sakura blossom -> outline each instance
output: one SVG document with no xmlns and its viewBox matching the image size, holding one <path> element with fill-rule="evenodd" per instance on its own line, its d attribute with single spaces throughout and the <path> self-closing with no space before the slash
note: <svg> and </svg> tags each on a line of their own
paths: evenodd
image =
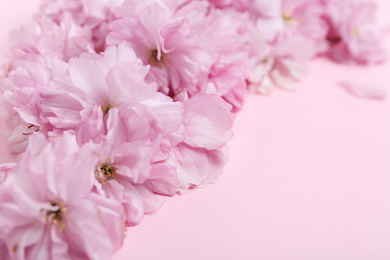
<svg viewBox="0 0 390 260">
<path fill-rule="evenodd" d="M 42 0 L 42 3 L 40 7 L 41 13 L 51 18 L 56 24 L 60 24 L 67 19 L 71 20 L 74 25 L 74 28 L 78 28 L 89 33 L 89 42 L 97 52 L 104 51 L 105 45 L 105 38 L 108 32 L 108 22 L 114 19 L 113 10 L 122 4 L 125 0 L 97 0 L 93 1 L 85 0 L 73 0 L 69 1 L 59 0 Z M 75 30 L 71 31 L 75 33 Z M 77 57 L 77 54 L 73 55 Z"/>
<path fill-rule="evenodd" d="M 289 37 L 287 38 L 279 38 L 277 43 L 275 43 L 274 48 L 268 48 L 268 52 L 261 52 L 251 58 L 252 66 L 252 72 L 249 77 L 250 84 L 249 88 L 255 92 L 265 94 L 271 94 L 277 87 L 294 91 L 296 83 L 303 79 L 308 72 L 308 64 L 315 53 L 315 46 L 313 42 L 304 37 Z"/>
<path fill-rule="evenodd" d="M 116 14 L 120 18 L 110 23 L 110 32 L 107 38 L 107 44 L 114 44 L 125 43 L 131 46 L 144 64 L 148 64 L 152 66 L 150 73 L 152 74 L 152 79 L 156 79 L 161 91 L 172 96 L 180 92 L 185 87 L 189 94 L 198 93 L 198 87 L 206 81 L 213 61 L 214 50 L 213 43 L 208 40 L 207 29 L 203 23 L 192 24 L 186 13 L 179 15 L 175 15 L 174 10 L 169 9 L 162 1 L 152 1 L 147 4 L 142 2 L 128 1 L 122 7 Z M 151 21 L 149 17 L 157 17 Z"/>
<path fill-rule="evenodd" d="M 330 29 L 327 38 L 331 44 L 331 48 L 329 53 L 332 58 L 340 62 L 352 62 L 364 64 L 382 62 L 388 56 L 383 44 L 383 33 L 376 24 L 375 15 L 376 5 L 374 2 L 361 0 L 349 1 L 343 0 L 341 1 L 326 1 L 326 16 L 330 25 Z"/>
<path fill-rule="evenodd" d="M 0 190 L 0 199 L 2 206 L 0 217 L 0 231 L 1 255 L 3 259 L 47 259 L 51 258 L 94 259 L 108 258 L 121 246 L 124 236 L 123 211 L 117 201 L 100 196 L 92 191 L 94 180 L 94 174 L 97 158 L 92 149 L 88 145 L 81 147 L 77 144 L 74 134 L 68 132 L 60 137 L 47 139 L 43 134 L 31 135 L 28 149 L 20 158 L 17 164 L 8 171 L 8 175 Z M 101 238 L 109 238 L 109 242 Z"/>
<path fill-rule="evenodd" d="M 29 54 L 49 54 L 58 58 L 66 61 L 72 57 L 77 56 L 83 52 L 92 51 L 94 48 L 92 41 L 92 34 L 90 30 L 81 27 L 76 24 L 69 15 L 64 16 L 64 19 L 58 24 L 48 17 L 44 15 L 37 19 L 35 28 L 33 30 L 23 27 L 18 30 L 14 30 L 10 35 L 8 43 L 9 47 L 9 55 L 15 60 L 20 59 Z"/>
</svg>

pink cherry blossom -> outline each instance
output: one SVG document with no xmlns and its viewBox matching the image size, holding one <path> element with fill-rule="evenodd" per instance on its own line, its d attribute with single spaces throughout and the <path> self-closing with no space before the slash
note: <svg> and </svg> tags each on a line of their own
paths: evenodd
<svg viewBox="0 0 390 260">
<path fill-rule="evenodd" d="M 73 130 L 82 121 L 84 116 L 89 117 L 80 113 L 84 109 L 83 100 L 68 90 L 70 82 L 66 75 L 68 65 L 64 62 L 50 56 L 42 56 L 37 54 L 32 56 L 32 61 L 21 60 L 17 61 L 17 68 L 9 72 L 4 81 L 3 85 L 5 108 L 9 113 L 8 125 L 12 131 L 8 139 L 11 151 L 19 153 L 25 149 L 28 136 L 38 131 L 42 133 L 61 133 L 65 130 Z"/>
<path fill-rule="evenodd" d="M 179 12 L 177 14 L 156 0 L 150 3 L 127 1 L 116 14 L 120 19 L 113 21 L 110 25 L 111 31 L 107 38 L 107 44 L 112 44 L 125 43 L 131 46 L 135 51 L 137 55 L 144 63 L 152 66 L 150 79 L 156 80 L 162 92 L 173 96 L 178 93 L 184 88 L 191 94 L 198 92 L 198 86 L 202 85 L 207 79 L 213 60 L 212 56 L 214 51 L 213 44 L 208 40 L 207 29 L 201 22 L 193 24 L 186 15 Z M 149 19 L 153 17 L 156 19 Z"/>
<path fill-rule="evenodd" d="M 352 62 L 366 64 L 380 62 L 386 59 L 387 53 L 383 45 L 383 36 L 381 31 L 375 21 L 375 16 L 376 4 L 369 1 L 356 0 L 352 1 L 340 0 L 342 1 L 325 1 L 327 10 L 327 15 L 331 28 L 328 36 L 328 40 L 332 45 L 330 51 L 330 56 L 335 60 L 341 62 Z"/>
<path fill-rule="evenodd" d="M 63 0 L 43 0 L 41 6 L 41 12 L 52 19 L 55 23 L 60 24 L 69 16 L 75 25 L 83 30 L 88 31 L 91 36 L 90 41 L 96 52 L 104 51 L 105 45 L 105 41 L 108 31 L 108 22 L 114 19 L 113 10 L 124 2 L 124 0 L 69 0 L 71 1 Z"/>
<path fill-rule="evenodd" d="M 11 72 L 5 80 L 5 90 L 4 94 L 10 114 L 9 126 L 14 129 L 9 139 L 13 150 L 18 153 L 22 152 L 26 144 L 27 136 L 37 131 L 44 133 L 60 134 L 65 130 L 76 130 L 78 139 L 82 144 L 91 140 L 98 142 L 103 139 L 105 132 L 104 118 L 112 107 L 120 108 L 121 117 L 125 118 L 134 113 L 141 117 L 149 118 L 150 126 L 149 135 L 155 136 L 160 135 L 167 136 L 181 127 L 183 109 L 181 104 L 173 102 L 171 98 L 157 92 L 155 84 L 148 84 L 143 81 L 148 71 L 148 67 L 143 66 L 130 48 L 123 46 L 116 47 L 112 46 L 107 49 L 104 56 L 90 53 L 81 55 L 79 59 L 71 61 L 69 65 L 59 60 L 49 56 L 37 56 L 37 60 L 33 62 L 19 62 L 19 68 Z"/>
<path fill-rule="evenodd" d="M 109 113 L 112 108 L 118 108 L 120 118 L 125 121 L 131 120 L 134 113 L 139 117 L 144 117 L 148 128 L 144 128 L 144 138 L 150 139 L 160 135 L 165 137 L 177 130 L 181 127 L 183 109 L 180 103 L 175 102 L 170 98 L 157 91 L 156 84 L 152 83 L 149 84 L 145 82 L 145 77 L 148 72 L 149 67 L 143 65 L 137 58 L 132 49 L 121 44 L 119 47 L 113 46 L 108 47 L 104 55 L 92 54 L 81 55 L 79 59 L 70 60 L 69 67 L 70 79 L 77 90 L 80 96 L 85 98 L 84 105 L 92 107 L 99 106 L 105 118 L 110 117 L 111 113 Z M 132 126 L 122 133 L 128 134 L 129 129 L 140 131 Z"/>
<path fill-rule="evenodd" d="M 30 137 L 30 144 L 28 150 L 19 158 L 17 166 L 11 169 L 6 180 L 0 187 L 0 199 L 2 207 L 0 214 L 0 239 L 6 252 L 2 252 L 2 259 L 94 259 L 109 258 L 121 245 L 124 233 L 123 216 L 120 204 L 114 200 L 108 199 L 91 192 L 94 181 L 94 171 L 96 166 L 97 158 L 89 146 L 79 147 L 73 134 L 66 132 L 63 136 L 46 140 L 45 136 L 38 134 Z"/>
<path fill-rule="evenodd" d="M 97 168 L 95 176 L 100 184 L 97 188 L 102 190 L 101 193 L 113 198 L 122 203 L 126 211 L 127 221 L 128 225 L 138 224 L 143 217 L 144 213 L 148 213 L 160 207 L 165 200 L 162 196 L 157 195 L 156 193 L 173 196 L 176 193 L 178 184 L 176 176 L 175 169 L 166 165 L 161 185 L 157 182 L 154 187 L 149 184 L 154 183 L 155 173 L 165 164 L 160 161 L 167 158 L 168 154 L 161 151 L 161 142 L 162 138 L 151 139 L 147 130 L 150 129 L 147 120 L 134 114 L 124 120 L 120 117 L 118 108 L 112 108 L 109 112 L 109 116 L 107 122 L 108 132 L 106 136 L 106 141 L 100 144 L 97 151 L 100 155 L 99 165 Z M 171 185 L 170 191 L 166 193 L 162 192 L 169 185 Z"/>
<path fill-rule="evenodd" d="M 250 87 L 253 91 L 260 93 L 267 94 L 271 93 L 277 86 L 286 89 L 294 89 L 295 83 L 302 79 L 307 73 L 307 66 L 314 54 L 316 50 L 313 42 L 304 37 L 290 37 L 286 38 L 280 38 L 273 48 L 269 47 L 267 52 L 261 52 L 251 58 L 252 66 L 251 73 L 249 77 Z"/>
<path fill-rule="evenodd" d="M 21 29 L 12 31 L 8 41 L 10 55 L 13 59 L 20 58 L 29 53 L 34 53 L 43 55 L 48 54 L 67 61 L 70 58 L 78 55 L 83 52 L 89 51 L 93 51 L 94 47 L 92 43 L 92 34 L 90 30 L 81 27 L 76 24 L 69 15 L 66 15 L 59 24 L 56 23 L 47 16 L 43 16 L 37 19 L 36 31 L 31 31 L 23 26 Z"/>
<path fill-rule="evenodd" d="M 255 12 L 256 25 L 264 37 L 269 41 L 273 42 L 276 37 L 280 37 L 280 34 L 294 37 L 296 36 L 305 37 L 311 40 L 316 44 L 317 52 L 321 53 L 327 50 L 326 35 L 328 31 L 328 26 L 326 22 L 323 18 L 324 8 L 319 0 L 305 1 L 307 0 L 290 0 L 270 1 L 260 0 L 255 3 L 254 9 L 258 11 Z"/>
<path fill-rule="evenodd" d="M 329 29 L 328 25 L 323 17 L 324 15 L 324 9 L 322 4 L 320 0 L 313 0 L 309 1 L 303 0 L 282 0 L 282 18 L 284 22 L 287 32 L 293 35 L 298 35 L 302 37 L 305 37 L 313 41 L 316 47 L 316 52 L 321 53 L 327 51 L 328 45 L 325 39 Z"/>
<path fill-rule="evenodd" d="M 54 21 L 58 22 L 62 20 L 65 14 L 70 14 L 77 22 L 77 24 L 89 27 L 94 27 L 98 23 L 107 19 L 111 14 L 112 9 L 121 5 L 125 0 L 93 0 L 95 1 L 87 0 L 43 0 L 40 9 L 42 13 L 51 17 Z"/>
</svg>

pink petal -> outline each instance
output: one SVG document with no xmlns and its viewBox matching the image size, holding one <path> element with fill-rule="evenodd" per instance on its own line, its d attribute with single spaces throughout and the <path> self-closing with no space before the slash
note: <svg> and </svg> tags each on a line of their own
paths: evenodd
<svg viewBox="0 0 390 260">
<path fill-rule="evenodd" d="M 216 150 L 211 151 L 201 148 L 194 148 L 184 144 L 179 144 L 173 151 L 173 155 L 168 162 L 177 168 L 177 174 L 180 184 L 180 193 L 194 186 L 198 186 L 203 184 L 214 183 L 222 172 L 224 164 L 226 164 L 228 157 L 228 151 L 226 146 Z"/>
<path fill-rule="evenodd" d="M 114 106 L 123 103 L 129 103 L 138 102 L 145 99 L 149 95 L 150 87 L 144 83 L 145 70 L 148 69 L 137 62 L 122 62 L 113 67 L 107 74 L 106 79 L 107 83 L 109 84 L 110 100 Z"/>
<path fill-rule="evenodd" d="M 387 90 L 381 87 L 350 82 L 348 81 L 337 82 L 338 85 L 351 94 L 357 97 L 376 100 L 384 100 L 387 94 Z"/>
<path fill-rule="evenodd" d="M 210 150 L 219 148 L 227 143 L 231 139 L 232 135 L 231 129 L 233 122 L 233 117 L 230 113 L 231 106 L 220 98 L 218 96 L 209 94 L 210 95 L 202 95 L 191 98 L 189 101 L 185 103 L 185 111 L 184 124 L 186 129 L 185 138 L 185 142 L 192 146 L 205 148 Z"/>
<path fill-rule="evenodd" d="M 108 87 L 104 78 L 103 72 L 96 62 L 91 61 L 87 60 L 78 59 L 70 61 L 70 66 L 69 71 L 74 85 L 83 90 L 87 95 L 87 96 L 93 100 L 95 104 L 104 104 L 104 101 L 107 101 L 108 96 Z"/>
</svg>

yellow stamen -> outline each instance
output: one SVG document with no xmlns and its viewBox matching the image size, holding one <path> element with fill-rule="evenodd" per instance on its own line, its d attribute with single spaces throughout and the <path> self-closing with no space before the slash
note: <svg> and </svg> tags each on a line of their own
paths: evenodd
<svg viewBox="0 0 390 260">
<path fill-rule="evenodd" d="M 110 159 L 107 159 L 106 161 L 99 166 L 97 168 L 95 172 L 95 176 L 98 181 L 103 184 L 107 181 L 114 179 L 115 179 L 117 173 L 118 167 L 112 164 Z"/>
<path fill-rule="evenodd" d="M 285 24 L 291 24 L 295 22 L 295 18 L 292 16 L 291 11 L 284 11 L 282 14 L 282 18 Z"/>
<path fill-rule="evenodd" d="M 64 214 L 67 210 L 67 209 L 62 203 L 58 202 L 53 202 L 52 201 L 51 206 L 54 207 L 54 210 L 47 210 L 46 213 L 46 222 L 49 223 L 60 226 L 59 227 L 59 231 L 64 233 L 65 229 L 65 224 L 61 221 L 63 221 L 63 212 Z"/>
<path fill-rule="evenodd" d="M 359 37 L 361 34 L 360 30 L 356 28 L 357 29 L 353 30 L 353 34 L 355 37 Z"/>
<path fill-rule="evenodd" d="M 101 111 L 102 109 L 103 115 L 104 115 L 108 114 L 109 110 L 114 107 L 107 101 L 104 101 L 105 105 L 104 103 L 104 106 L 101 106 Z"/>
</svg>

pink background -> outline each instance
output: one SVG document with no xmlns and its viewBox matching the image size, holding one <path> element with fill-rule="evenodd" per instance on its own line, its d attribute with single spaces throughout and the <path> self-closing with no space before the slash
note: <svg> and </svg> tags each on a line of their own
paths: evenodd
<svg viewBox="0 0 390 260">
<path fill-rule="evenodd" d="M 300 84 L 297 93 L 277 91 L 271 97 L 259 96 L 249 96 L 243 111 L 238 114 L 234 129 L 235 135 L 231 143 L 231 159 L 218 183 L 170 199 L 161 210 L 145 218 L 141 225 L 129 229 L 123 248 L 115 255 L 114 260 L 135 259 L 139 260 L 214 259 L 233 260 L 237 259 L 252 260 L 327 260 L 331 259 L 354 260 L 386 260 L 390 258 L 390 97 L 382 101 L 373 101 L 355 98 L 336 86 L 335 82 L 347 79 L 356 82 L 363 82 L 390 89 L 390 63 L 370 68 L 345 67 L 323 60 L 317 60 L 311 65 L 311 75 Z M 13 0 L 11 5 L 8 1 L 0 1 L 0 47 L 4 48 L 8 31 L 23 24 L 27 24 L 33 11 L 37 9 L 38 0 Z M 379 15 L 384 26 L 389 21 L 390 2 L 383 0 Z M 0 163 L 10 159 L 3 144 L 0 153 Z"/>
</svg>

